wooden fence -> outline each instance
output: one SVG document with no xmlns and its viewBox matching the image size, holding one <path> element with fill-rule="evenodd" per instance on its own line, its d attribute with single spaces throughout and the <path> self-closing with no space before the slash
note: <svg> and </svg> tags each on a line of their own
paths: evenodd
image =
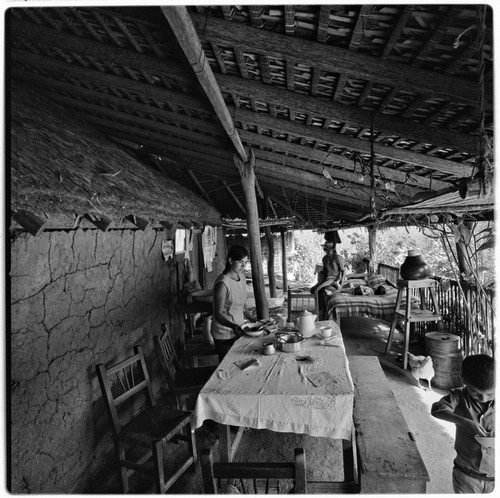
<svg viewBox="0 0 500 498">
<path fill-rule="evenodd" d="M 495 295 L 493 289 L 486 289 L 482 292 L 475 286 L 464 283 L 460 285 L 457 281 L 440 277 L 435 278 L 440 284 L 437 288 L 436 293 L 443 321 L 440 327 L 442 331 L 459 335 L 461 339 L 462 351 L 464 355 L 484 353 L 494 356 L 495 315 Z M 395 286 L 399 278 L 399 268 L 380 263 L 377 271 Z M 437 322 L 429 322 L 425 323 L 416 323 L 412 333 L 422 335 L 429 330 L 438 330 Z M 425 300 L 426 306 L 430 304 L 428 292 L 426 292 Z"/>
</svg>

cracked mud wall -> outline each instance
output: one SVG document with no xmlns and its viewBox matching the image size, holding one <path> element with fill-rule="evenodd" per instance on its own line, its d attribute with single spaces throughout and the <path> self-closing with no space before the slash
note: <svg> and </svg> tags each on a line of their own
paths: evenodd
<svg viewBox="0 0 500 498">
<path fill-rule="evenodd" d="M 174 326 L 172 309 L 176 287 L 175 265 L 162 259 L 161 241 L 165 236 L 163 230 L 117 230 L 107 231 L 79 229 L 72 231 L 57 231 L 40 234 L 36 237 L 21 232 L 11 243 L 11 337 L 11 491 L 18 493 L 53 493 L 84 492 L 92 475 L 98 471 L 111 449 L 110 432 L 95 371 L 96 364 L 118 361 L 131 354 L 134 344 L 142 344 L 157 393 L 162 379 L 153 349 L 153 335 L 159 332 L 162 320 Z"/>
</svg>

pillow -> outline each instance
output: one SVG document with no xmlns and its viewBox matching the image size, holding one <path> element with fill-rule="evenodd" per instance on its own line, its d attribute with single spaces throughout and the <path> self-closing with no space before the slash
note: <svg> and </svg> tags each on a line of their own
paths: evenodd
<svg viewBox="0 0 500 498">
<path fill-rule="evenodd" d="M 386 280 L 382 275 L 378 274 L 369 274 L 367 278 L 367 285 L 374 289 L 381 285 L 386 283 Z"/>
</svg>

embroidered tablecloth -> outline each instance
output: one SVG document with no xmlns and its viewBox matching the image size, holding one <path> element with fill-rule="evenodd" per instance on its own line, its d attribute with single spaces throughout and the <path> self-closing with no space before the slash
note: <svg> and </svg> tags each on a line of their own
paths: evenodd
<svg viewBox="0 0 500 498">
<path fill-rule="evenodd" d="M 354 390 L 340 330 L 335 322 L 331 321 L 316 322 L 318 333 L 320 327 L 328 325 L 333 328 L 333 335 L 328 341 L 315 336 L 307 339 L 299 352 L 289 353 L 278 351 L 273 355 L 262 355 L 262 343 L 275 340 L 274 334 L 258 338 L 243 337 L 238 339 L 198 396 L 194 415 L 195 427 L 200 427 L 205 419 L 211 419 L 221 424 L 341 439 L 347 439 L 351 437 Z"/>
</svg>

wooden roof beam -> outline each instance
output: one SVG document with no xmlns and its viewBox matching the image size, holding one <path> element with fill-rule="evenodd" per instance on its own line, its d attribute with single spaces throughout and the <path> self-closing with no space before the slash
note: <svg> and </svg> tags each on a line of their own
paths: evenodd
<svg viewBox="0 0 500 498">
<path fill-rule="evenodd" d="M 187 173 L 188 173 L 193 182 L 199 190 L 202 196 L 203 197 L 209 202 L 213 205 L 214 204 L 212 200 L 204 188 L 201 184 L 193 171 L 189 168 L 185 168 Z"/>
<path fill-rule="evenodd" d="M 221 87 L 222 91 L 245 97 L 251 96 L 262 102 L 272 102 L 274 105 L 305 114 L 313 114 L 318 117 L 331 118 L 338 122 L 345 122 L 356 126 L 365 127 L 371 127 L 371 112 L 352 106 L 348 106 L 329 100 L 296 93 L 277 86 L 267 85 L 251 80 L 242 80 L 241 78 L 227 75 L 217 74 L 216 78 Z M 430 126 L 405 119 L 386 115 L 378 115 L 375 131 L 419 141 L 425 143 L 430 143 L 447 148 L 455 149 L 459 148 L 463 151 L 474 155 L 478 154 L 477 138 L 466 134 Z"/>
<path fill-rule="evenodd" d="M 248 160 L 247 154 L 244 148 L 225 103 L 220 90 L 195 29 L 185 6 L 162 6 L 161 9 L 194 71 L 197 78 L 213 107 L 215 112 L 241 159 L 245 162 Z"/>
<path fill-rule="evenodd" d="M 424 93 L 431 97 L 467 103 L 474 105 L 477 100 L 478 86 L 467 80 L 458 82 L 457 78 L 427 70 L 384 60 L 361 53 L 356 54 L 356 58 L 352 58 L 352 51 L 304 39 L 297 39 L 288 36 L 283 40 L 283 35 L 263 29 L 258 29 L 239 23 L 228 22 L 212 16 L 206 17 L 193 13 L 192 18 L 201 38 L 232 46 L 240 45 L 250 52 L 286 60 L 290 57 L 294 58 L 300 63 L 310 66 L 312 61 L 326 70 L 336 73 L 348 73 L 350 77 L 374 81 L 379 84 L 400 88 L 420 94 Z"/>
<path fill-rule="evenodd" d="M 34 66 L 66 75 L 71 75 L 78 79 L 92 83 L 99 87 L 105 85 L 111 88 L 115 87 L 124 90 L 148 96 L 162 102 L 171 103 L 203 112 L 208 112 L 212 110 L 206 102 L 195 95 L 177 92 L 164 88 L 132 80 L 133 79 L 108 74 L 95 70 L 60 61 L 40 54 L 35 54 L 22 50 L 13 48 L 11 52 L 13 60 L 21 62 L 25 61 Z M 14 66 L 11 71 L 26 75 L 29 79 L 36 78 L 40 81 L 44 81 L 48 84 L 60 85 L 74 91 L 83 93 L 87 92 L 97 98 L 114 100 L 119 98 L 109 94 L 59 81 L 54 77 L 43 76 Z"/>
<path fill-rule="evenodd" d="M 340 147 L 365 153 L 370 153 L 370 141 L 341 134 L 294 122 L 283 119 L 273 119 L 263 113 L 256 113 L 239 108 L 232 111 L 235 120 L 261 127 L 274 129 L 301 137 L 305 137 Z M 376 149 L 377 156 L 383 156 L 394 160 L 408 163 L 418 167 L 460 177 L 472 175 L 473 166 L 462 164 L 431 156 L 417 153 L 410 150 L 385 145 L 377 144 Z"/>
<path fill-rule="evenodd" d="M 170 60 L 148 56 L 131 50 L 126 50 L 120 47 L 73 35 L 66 32 L 58 31 L 32 23 L 11 18 L 11 37 L 20 37 L 32 41 L 35 46 L 44 46 L 55 47 L 61 50 L 89 56 L 102 64 L 107 64 L 111 63 L 141 70 L 153 74 L 162 74 L 170 79 L 174 79 L 186 85 L 192 86 L 193 81 L 178 64 L 171 64 Z"/>
<path fill-rule="evenodd" d="M 320 166 L 305 162 L 302 168 L 282 164 L 281 161 L 273 162 L 267 160 L 266 152 L 258 149 L 253 149 L 257 160 L 256 167 L 256 174 L 263 182 L 266 178 L 281 181 L 286 181 L 298 188 L 308 186 L 322 192 L 323 196 L 335 193 L 338 199 L 343 199 L 348 203 L 359 196 L 359 192 L 363 192 L 364 195 L 369 196 L 369 185 L 352 182 L 352 188 L 359 189 L 355 196 L 346 195 L 340 187 L 333 191 L 327 179 L 322 175 Z M 178 149 L 174 146 L 169 146 L 164 151 L 169 157 L 173 155 L 189 164 L 191 169 L 201 172 L 199 173 L 221 175 L 231 172 L 230 160 L 216 153 L 211 149 L 206 149 L 202 152 L 190 150 Z M 408 196 L 414 195 L 418 191 L 414 189 L 409 189 Z M 287 162 L 293 162 L 293 158 L 287 158 Z"/>
<path fill-rule="evenodd" d="M 223 185 L 239 208 L 242 212 L 245 217 L 246 215 L 246 211 L 245 209 L 231 188 L 227 183 L 225 180 L 222 180 Z"/>
<path fill-rule="evenodd" d="M 353 160 L 339 155 L 333 155 L 319 150 L 292 144 L 282 140 L 275 139 L 246 131 L 240 132 L 242 138 L 245 142 L 263 147 L 269 147 L 278 152 L 295 154 L 300 157 L 305 157 L 333 166 L 337 165 L 350 171 L 354 171 L 354 164 Z M 379 169 L 386 179 L 405 184 L 408 180 L 406 173 L 393 169 L 380 167 Z M 429 189 L 429 179 L 416 175 L 412 175 L 414 180 L 409 184 L 425 189 Z"/>
</svg>

